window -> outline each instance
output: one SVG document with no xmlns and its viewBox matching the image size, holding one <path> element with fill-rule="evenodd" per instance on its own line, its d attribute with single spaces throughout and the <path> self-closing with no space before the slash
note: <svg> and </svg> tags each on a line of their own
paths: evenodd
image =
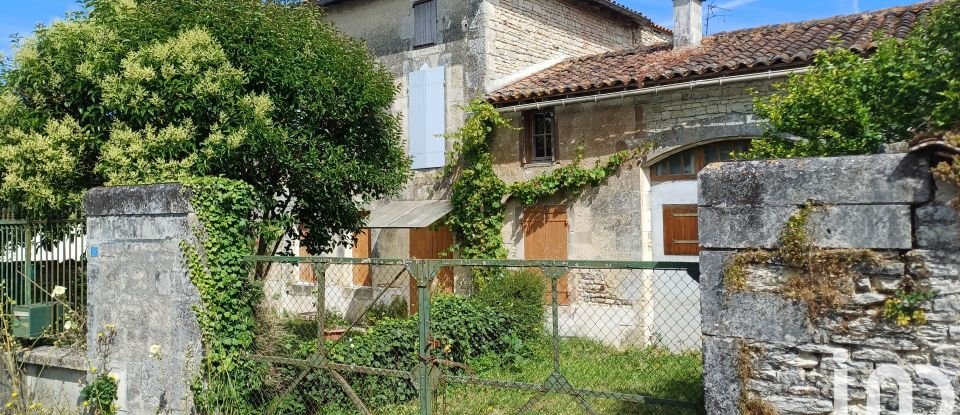
<svg viewBox="0 0 960 415">
<path fill-rule="evenodd" d="M 692 180 L 696 178 L 696 174 L 708 164 L 715 162 L 732 160 L 732 153 L 742 152 L 749 149 L 750 140 L 736 140 L 710 144 L 686 150 L 670 157 L 654 165 L 652 169 L 653 180 Z"/>
<path fill-rule="evenodd" d="M 663 214 L 664 255 L 699 255 L 698 229 L 698 211 L 696 205 L 663 205 Z"/>
<path fill-rule="evenodd" d="M 556 158 L 557 137 L 556 130 L 556 121 L 554 113 L 551 109 L 544 111 L 534 111 L 525 113 L 525 138 L 521 140 L 523 160 L 525 163 L 548 162 L 553 162 Z"/>
<path fill-rule="evenodd" d="M 413 46 L 418 47 L 430 46 L 436 43 L 437 21 L 437 15 L 436 0 L 428 0 L 415 3 L 413 7 L 415 24 Z"/>
</svg>

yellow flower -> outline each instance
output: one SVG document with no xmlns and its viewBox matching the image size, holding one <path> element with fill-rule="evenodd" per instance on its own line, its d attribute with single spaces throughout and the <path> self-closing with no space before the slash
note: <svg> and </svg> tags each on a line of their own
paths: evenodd
<svg viewBox="0 0 960 415">
<path fill-rule="evenodd" d="M 104 327 L 109 331 L 114 331 L 116 328 L 117 327 L 113 324 L 108 324 Z"/>
<path fill-rule="evenodd" d="M 13 406 L 13 402 L 11 401 L 12 402 L 7 402 L 5 405 L 6 408 L 11 408 Z"/>
<path fill-rule="evenodd" d="M 909 325 L 911 320 L 909 316 L 903 315 L 901 315 L 897 317 L 896 322 L 898 326 L 904 327 Z"/>
<path fill-rule="evenodd" d="M 109 378 L 115 382 L 119 382 L 119 376 L 115 373 L 110 373 L 108 376 Z"/>
<path fill-rule="evenodd" d="M 85 400 L 82 404 L 84 407 L 88 407 L 90 405 L 89 401 Z"/>
<path fill-rule="evenodd" d="M 159 359 L 160 357 L 161 350 L 161 346 L 154 344 L 155 345 L 151 345 L 149 349 L 149 353 L 152 358 Z"/>
<path fill-rule="evenodd" d="M 922 310 L 915 310 L 913 314 L 912 313 L 912 318 L 916 323 L 917 324 L 925 324 L 927 323 L 927 319 L 924 311 Z"/>
<path fill-rule="evenodd" d="M 19 393 L 15 391 L 11 393 L 11 398 L 15 398 L 14 399 L 18 397 L 19 395 Z"/>
<path fill-rule="evenodd" d="M 451 344 L 449 344 L 445 346 L 443 350 L 445 354 L 450 354 L 452 349 Z"/>
<path fill-rule="evenodd" d="M 95 367 L 91 367 L 90 370 L 90 372 L 95 374 L 96 372 L 97 374 L 97 368 Z"/>
</svg>

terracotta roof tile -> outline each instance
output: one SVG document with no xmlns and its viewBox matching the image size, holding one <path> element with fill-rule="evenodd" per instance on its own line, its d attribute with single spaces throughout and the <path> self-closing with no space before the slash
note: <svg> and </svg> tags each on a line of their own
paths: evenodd
<svg viewBox="0 0 960 415">
<path fill-rule="evenodd" d="M 860 14 L 753 28 L 708 36 L 698 47 L 675 49 L 669 44 L 618 51 L 569 59 L 498 90 L 488 96 L 489 101 L 499 105 L 528 100 L 537 100 L 609 89 L 632 88 L 653 84 L 676 82 L 695 77 L 706 77 L 811 64 L 816 51 L 838 46 L 847 48 L 858 53 L 868 53 L 875 48 L 874 35 L 878 32 L 902 38 L 912 30 L 920 17 L 928 12 L 938 1 L 932 1 Z"/>
</svg>

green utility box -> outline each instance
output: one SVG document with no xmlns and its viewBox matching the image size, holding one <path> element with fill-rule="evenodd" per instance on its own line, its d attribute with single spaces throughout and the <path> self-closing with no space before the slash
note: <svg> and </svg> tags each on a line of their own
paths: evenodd
<svg viewBox="0 0 960 415">
<path fill-rule="evenodd" d="M 47 328 L 60 321 L 59 316 L 60 305 L 56 303 L 39 303 L 28 305 L 17 305 L 13 307 L 13 334 L 15 338 L 30 339 L 35 339 L 41 337 Z"/>
</svg>

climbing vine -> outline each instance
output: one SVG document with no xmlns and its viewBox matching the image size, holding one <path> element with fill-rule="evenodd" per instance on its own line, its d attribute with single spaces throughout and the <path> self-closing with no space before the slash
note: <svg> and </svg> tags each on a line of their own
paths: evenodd
<svg viewBox="0 0 960 415">
<path fill-rule="evenodd" d="M 635 153 L 630 151 L 617 152 L 604 162 L 598 159 L 593 168 L 584 168 L 580 166 L 583 156 L 583 146 L 579 144 L 573 163 L 555 169 L 526 181 L 517 182 L 509 186 L 509 194 L 525 205 L 532 205 L 554 195 L 575 192 L 585 188 L 601 184 L 604 180 L 617 172 L 621 166 Z"/>
<path fill-rule="evenodd" d="M 582 147 L 578 147 L 577 155 L 572 163 L 539 175 L 527 181 L 521 181 L 508 185 L 495 173 L 490 152 L 490 143 L 496 128 L 514 128 L 491 104 L 481 101 L 474 101 L 466 108 L 471 115 L 461 130 L 447 136 L 454 140 L 454 152 L 444 172 L 453 178 L 451 201 L 454 208 L 447 220 L 447 224 L 458 238 L 454 248 L 462 258 L 505 258 L 506 250 L 501 232 L 505 222 L 505 204 L 512 196 L 525 205 L 533 205 L 553 196 L 573 193 L 591 186 L 596 186 L 617 172 L 622 165 L 643 150 L 617 152 L 605 161 L 598 161 L 593 168 L 582 168 Z"/>
<path fill-rule="evenodd" d="M 261 291 L 250 278 L 250 264 L 244 259 L 252 252 L 254 223 L 251 218 L 255 205 L 255 194 L 253 188 L 242 182 L 216 177 L 188 179 L 184 185 L 200 223 L 196 228 L 197 244 L 181 241 L 181 248 L 186 259 L 191 280 L 198 289 L 201 301 L 196 310 L 205 349 L 203 359 L 204 381 L 194 386 L 197 407 L 235 408 L 237 412 L 247 412 L 248 395 L 261 387 L 260 365 L 246 356 L 253 347 L 255 324 L 254 305 L 259 302 Z M 215 384 L 229 379 L 227 387 Z"/>
</svg>

